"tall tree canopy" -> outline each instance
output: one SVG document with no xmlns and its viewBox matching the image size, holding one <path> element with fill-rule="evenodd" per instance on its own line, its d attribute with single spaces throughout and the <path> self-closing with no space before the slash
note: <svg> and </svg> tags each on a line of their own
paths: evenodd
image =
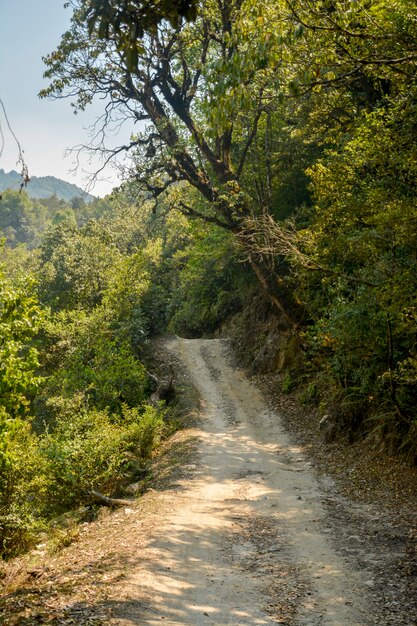
<svg viewBox="0 0 417 626">
<path fill-rule="evenodd" d="M 134 152 L 137 177 L 157 194 L 170 183 L 185 180 L 200 191 L 214 209 L 210 218 L 229 228 L 236 227 L 240 210 L 247 206 L 248 198 L 238 197 L 233 208 L 229 195 L 240 196 L 240 182 L 248 151 L 255 137 L 261 116 L 266 113 L 274 96 L 277 69 L 271 32 L 259 33 L 259 26 L 268 23 L 270 31 L 279 18 L 277 7 L 269 7 L 265 3 L 221 2 L 210 0 L 202 4 L 196 23 L 174 27 L 165 21 L 142 37 L 134 61 L 122 41 L 123 35 L 118 28 L 112 27 L 103 34 L 98 23 L 87 18 L 90 3 L 80 2 L 74 12 L 71 30 L 66 33 L 58 50 L 47 58 L 47 76 L 53 79 L 51 85 L 43 94 L 59 97 L 69 95 L 76 97 L 78 107 L 83 108 L 96 96 L 105 96 L 108 100 L 105 122 L 113 115 L 120 115 L 131 119 L 134 124 L 140 122 L 151 123 L 144 132 L 142 124 L 130 144 L 119 149 Z M 230 192 L 225 196 L 225 185 Z"/>
<path fill-rule="evenodd" d="M 43 96 L 75 98 L 75 107 L 84 108 L 96 97 L 106 98 L 106 109 L 95 148 L 107 159 L 125 153 L 132 157 L 128 175 L 149 194 L 158 198 L 171 187 L 170 204 L 187 216 L 199 217 L 236 235 L 259 281 L 296 334 L 307 319 L 312 327 L 301 339 L 318 356 L 317 369 L 323 365 L 330 388 L 358 398 L 356 413 L 359 422 L 379 410 L 392 417 L 401 438 L 414 437 L 416 426 L 413 398 L 416 392 L 415 295 L 416 151 L 409 139 L 416 135 L 417 6 L 413 0 L 260 0 L 201 0 L 192 21 L 159 17 L 150 24 L 140 16 L 142 4 L 114 2 L 94 4 L 85 0 L 75 0 L 71 30 L 64 34 L 60 47 L 46 59 L 50 84 Z M 108 124 L 115 119 L 131 123 L 133 133 L 129 144 L 108 151 L 102 141 Z M 116 12 L 102 17 L 104 5 Z"/>
<path fill-rule="evenodd" d="M 279 86 L 283 70 L 282 58 L 283 40 L 296 36 L 291 18 L 282 17 L 282 3 L 207 0 L 201 3 L 196 21 L 175 26 L 165 21 L 143 33 L 135 33 L 135 51 L 125 45 L 125 33 L 119 26 L 101 30 L 99 20 L 89 18 L 90 2 L 76 2 L 71 29 L 64 36 L 58 49 L 45 60 L 48 66 L 46 74 L 53 82 L 42 94 L 55 97 L 74 96 L 78 108 L 83 108 L 97 96 L 108 99 L 103 122 L 103 128 L 114 118 L 130 120 L 137 130 L 130 143 L 108 152 L 102 143 L 96 147 L 108 159 L 124 151 L 133 155 L 132 176 L 157 198 L 173 183 L 185 182 L 198 191 L 205 202 L 186 203 L 184 195 L 180 197 L 176 205 L 184 214 L 199 217 L 235 232 L 240 232 L 244 218 L 255 212 L 268 210 L 268 193 L 259 194 L 259 190 L 268 190 L 272 184 L 268 149 L 255 160 L 250 158 L 254 143 L 270 122 L 270 117 L 279 102 Z M 284 302 L 290 296 L 282 294 L 274 299 L 288 319 L 292 318 L 293 303 Z M 258 184 L 251 184 L 254 171 Z"/>
<path fill-rule="evenodd" d="M 144 36 L 145 32 L 155 32 L 159 23 L 167 19 L 174 27 L 179 25 L 182 17 L 191 20 L 195 19 L 197 12 L 197 0 L 142 0 L 130 2 L 117 0 L 88 0 L 85 4 L 85 17 L 91 32 L 97 27 L 100 35 L 109 40 L 111 33 L 116 33 L 125 46 L 134 49 L 138 46 L 138 40 Z"/>
</svg>

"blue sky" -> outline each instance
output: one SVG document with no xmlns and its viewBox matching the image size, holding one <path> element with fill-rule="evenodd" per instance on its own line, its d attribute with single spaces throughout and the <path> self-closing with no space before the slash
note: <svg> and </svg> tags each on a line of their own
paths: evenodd
<svg viewBox="0 0 417 626">
<path fill-rule="evenodd" d="M 64 0 L 0 0 L 0 96 L 6 107 L 11 125 L 22 146 L 30 174 L 38 176 L 53 175 L 84 187 L 86 183 L 86 176 L 81 170 L 75 175 L 69 172 L 73 166 L 73 157 L 63 157 L 66 149 L 88 141 L 87 129 L 101 112 L 100 102 L 83 114 L 73 115 L 69 100 L 55 101 L 40 100 L 37 95 L 40 89 L 47 84 L 43 77 L 44 68 L 42 57 L 54 50 L 60 40 L 60 36 L 69 26 L 71 10 L 64 8 Z M 0 113 L 0 121 L 5 137 L 5 147 L 0 160 L 0 168 L 7 170 L 15 169 L 18 156 L 16 145 L 6 128 L 3 117 Z M 92 192 L 101 196 L 110 191 L 113 185 L 117 184 L 117 174 L 110 168 L 102 177 L 111 179 L 107 182 L 103 180 L 96 185 Z M 94 171 L 95 167 L 85 158 L 82 165 L 85 170 Z"/>
</svg>

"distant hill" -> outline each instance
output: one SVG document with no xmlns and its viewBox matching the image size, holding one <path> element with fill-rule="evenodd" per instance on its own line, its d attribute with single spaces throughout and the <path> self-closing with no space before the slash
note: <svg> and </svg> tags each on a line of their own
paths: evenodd
<svg viewBox="0 0 417 626">
<path fill-rule="evenodd" d="M 50 197 L 54 195 L 63 200 L 69 202 L 75 197 L 82 197 L 87 202 L 93 201 L 94 196 L 85 192 L 77 186 L 52 176 L 48 176 L 40 177 L 32 176 L 29 183 L 25 189 L 29 197 L 36 199 Z M 2 169 L 0 169 L 0 192 L 10 189 L 18 190 L 20 188 L 21 178 L 20 174 L 13 170 L 7 173 Z"/>
</svg>

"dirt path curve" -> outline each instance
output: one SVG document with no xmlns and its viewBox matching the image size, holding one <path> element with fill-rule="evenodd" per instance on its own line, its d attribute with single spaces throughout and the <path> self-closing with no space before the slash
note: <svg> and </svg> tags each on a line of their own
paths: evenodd
<svg viewBox="0 0 417 626">
<path fill-rule="evenodd" d="M 181 481 L 165 498 L 163 519 L 143 553 L 141 565 L 126 581 L 126 588 L 140 610 L 140 614 L 128 609 L 118 615 L 118 624 L 202 626 L 247 626 L 277 624 L 320 626 L 365 626 L 372 623 L 366 585 L 359 572 L 350 571 L 343 559 L 332 547 L 323 509 L 320 504 L 319 488 L 309 464 L 281 427 L 278 415 L 272 412 L 243 373 L 229 364 L 227 343 L 222 340 L 186 340 L 177 338 L 169 341 L 168 348 L 182 363 L 202 399 L 202 430 L 197 462 L 192 478 Z"/>
</svg>

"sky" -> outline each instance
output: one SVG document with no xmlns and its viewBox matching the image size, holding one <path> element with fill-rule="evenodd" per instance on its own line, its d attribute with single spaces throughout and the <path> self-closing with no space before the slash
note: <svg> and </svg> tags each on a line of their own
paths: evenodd
<svg viewBox="0 0 417 626">
<path fill-rule="evenodd" d="M 68 100 L 52 101 L 39 99 L 37 93 L 48 84 L 43 75 L 45 68 L 41 58 L 53 51 L 59 43 L 61 34 L 69 27 L 71 8 L 64 9 L 64 0 L 0 0 L 0 97 L 4 103 L 11 126 L 22 147 L 30 175 L 39 176 L 52 175 L 85 188 L 88 180 L 84 170 L 92 173 L 100 167 L 98 163 L 89 164 L 86 154 L 82 161 L 82 166 L 76 174 L 71 173 L 74 163 L 74 156 L 64 157 L 66 150 L 79 144 L 89 142 L 88 129 L 102 111 L 104 105 L 101 101 L 93 105 L 84 113 L 74 114 Z M 0 110 L 0 124 L 4 134 L 5 144 L 0 160 L 0 168 L 7 172 L 13 169 L 20 171 L 17 165 L 18 151 L 15 141 L 7 129 L 3 114 Z M 100 175 L 100 180 L 91 191 L 94 195 L 103 196 L 118 184 L 117 173 L 112 167 Z M 125 130 L 126 141 L 130 133 Z"/>
</svg>

